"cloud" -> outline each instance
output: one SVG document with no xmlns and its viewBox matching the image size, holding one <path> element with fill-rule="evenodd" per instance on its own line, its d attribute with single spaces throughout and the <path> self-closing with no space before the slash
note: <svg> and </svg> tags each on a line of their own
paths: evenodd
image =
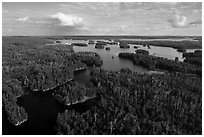
<svg viewBox="0 0 204 137">
<path fill-rule="evenodd" d="M 69 27 L 74 26 L 79 27 L 83 26 L 83 19 L 80 17 L 79 17 L 72 15 L 66 15 L 62 13 L 61 14 L 60 12 L 56 14 L 51 16 L 51 18 L 54 22 L 56 24 L 62 26 Z"/>
<path fill-rule="evenodd" d="M 8 13 L 8 10 L 2 9 L 2 13 L 4 14 Z"/>
<path fill-rule="evenodd" d="M 201 18 L 194 21 L 188 22 L 187 21 L 187 17 L 186 16 L 182 16 L 176 15 L 177 16 L 173 16 L 175 17 L 169 20 L 168 21 L 173 28 L 181 28 L 193 26 L 200 24 L 202 24 L 202 19 Z"/>
<path fill-rule="evenodd" d="M 187 21 L 187 17 L 185 16 L 175 15 L 177 16 L 175 16 L 171 19 L 168 20 L 168 21 L 171 25 L 172 27 L 177 28 L 187 27 L 188 25 Z"/>
<path fill-rule="evenodd" d="M 127 30 L 128 28 L 128 26 L 126 25 L 121 25 L 120 29 L 123 31 Z"/>
<path fill-rule="evenodd" d="M 37 24 L 44 24 L 49 25 L 47 24 L 52 24 L 52 22 L 48 19 L 46 18 L 42 20 L 38 20 L 34 22 Z"/>
<path fill-rule="evenodd" d="M 16 19 L 16 21 L 23 22 L 27 21 L 29 18 L 27 15 L 26 17 L 24 17 Z"/>
</svg>

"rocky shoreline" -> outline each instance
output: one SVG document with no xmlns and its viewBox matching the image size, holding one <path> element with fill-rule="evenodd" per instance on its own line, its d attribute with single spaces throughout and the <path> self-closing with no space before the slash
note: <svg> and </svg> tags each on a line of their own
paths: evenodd
<svg viewBox="0 0 204 137">
<path fill-rule="evenodd" d="M 23 120 L 19 122 L 18 122 L 15 124 L 13 125 L 18 126 L 22 124 L 28 120 L 28 118 L 27 118 Z"/>
<path fill-rule="evenodd" d="M 46 92 L 54 89 L 65 84 L 65 83 L 70 82 L 74 80 L 72 77 L 71 79 L 69 79 L 66 81 L 53 87 L 42 90 L 42 92 Z M 76 68 L 73 72 L 73 73 L 77 71 L 81 71 L 86 70 L 86 67 L 82 67 L 80 68 Z M 31 91 L 38 92 L 41 90 L 35 89 Z"/>
<path fill-rule="evenodd" d="M 73 81 L 73 79 L 70 79 L 66 81 L 61 84 L 56 85 L 56 86 L 46 89 L 42 90 L 42 92 L 46 92 L 54 89 L 68 82 Z M 31 91 L 38 92 L 41 90 L 35 89 Z"/>
<path fill-rule="evenodd" d="M 65 82 L 61 84 L 59 84 L 53 87 L 43 90 L 41 91 L 44 93 L 54 89 L 67 83 L 68 82 L 70 82 L 74 80 L 73 78 L 71 79 L 69 79 Z M 18 126 L 22 124 L 28 120 L 28 118 L 26 118 L 20 121 L 14 122 L 12 121 L 11 123 L 16 126 Z M 86 70 L 86 67 L 80 67 L 82 68 L 78 68 L 73 71 L 73 73 L 77 71 Z M 86 97 L 88 98 L 86 98 L 83 100 L 72 103 L 73 104 L 81 103 L 89 99 L 92 99 L 90 98 Z M 31 91 L 35 92 L 40 92 L 40 90 L 36 89 Z M 23 95 L 25 94 L 23 94 L 18 96 L 17 95 L 17 99 Z M 70 104 L 67 104 L 68 107 Z"/>
<path fill-rule="evenodd" d="M 65 104 L 66 106 L 70 106 L 75 104 L 82 103 L 86 101 L 97 97 L 98 96 L 89 97 L 85 96 L 84 99 L 77 101 L 76 101 L 72 103 Z"/>
</svg>

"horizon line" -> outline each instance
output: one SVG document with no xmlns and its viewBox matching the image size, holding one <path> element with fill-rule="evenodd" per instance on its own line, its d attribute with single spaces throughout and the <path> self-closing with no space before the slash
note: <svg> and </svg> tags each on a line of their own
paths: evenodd
<svg viewBox="0 0 204 137">
<path fill-rule="evenodd" d="M 78 34 L 80 35 L 2 35 L 2 37 L 7 36 L 16 37 L 14 36 L 19 37 L 35 37 L 42 36 L 40 37 L 47 36 L 64 36 L 68 37 L 73 36 L 71 37 L 76 36 L 128 36 L 143 37 L 202 37 L 202 35 L 111 35 L 99 34 L 101 35 L 96 34 L 92 35 L 93 34 L 89 35 L 84 35 Z"/>
</svg>

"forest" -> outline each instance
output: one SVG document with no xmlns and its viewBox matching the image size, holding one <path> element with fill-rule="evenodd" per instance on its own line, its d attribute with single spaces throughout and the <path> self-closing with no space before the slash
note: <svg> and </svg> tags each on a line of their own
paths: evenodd
<svg viewBox="0 0 204 137">
<path fill-rule="evenodd" d="M 195 65 L 199 67 L 202 67 L 202 51 L 200 50 L 196 50 L 193 52 L 187 53 L 183 53 L 183 57 L 185 57 L 184 62 Z"/>
<path fill-rule="evenodd" d="M 137 50 L 135 55 L 135 53 L 121 53 L 118 55 L 120 58 L 129 59 L 135 64 L 140 65 L 146 68 L 154 70 L 155 69 L 157 69 L 166 70 L 170 72 L 178 72 L 191 74 L 195 74 L 201 77 L 202 75 L 202 66 L 195 66 L 194 64 L 186 63 L 186 61 L 182 62 L 171 60 L 170 60 L 166 58 L 153 56 L 151 55 L 147 55 L 148 53 L 148 51 L 144 53 L 141 54 L 141 50 L 139 54 L 138 54 Z M 201 61 L 202 63 L 202 60 Z"/>
<path fill-rule="evenodd" d="M 139 41 L 123 40 L 119 40 L 120 43 L 123 43 L 123 45 L 129 44 L 144 45 L 158 46 L 165 47 L 171 47 L 176 49 L 180 52 L 185 52 L 186 49 L 192 49 L 196 48 L 201 49 L 202 47 L 202 38 L 201 40 L 195 41 L 171 41 L 165 40 L 159 41 L 155 40 L 151 41 Z"/>
<path fill-rule="evenodd" d="M 149 55 L 148 51 L 138 49 L 133 53 L 120 53 L 117 57 L 130 60 L 135 64 L 142 66 L 151 70 L 157 70 L 165 72 L 158 74 L 138 73 L 127 68 L 124 68 L 118 71 L 108 71 L 101 68 L 103 61 L 97 53 L 91 52 L 74 52 L 73 46 L 87 46 L 84 44 L 77 43 L 70 45 L 63 44 L 59 42 L 52 46 L 53 37 L 2 37 L 2 107 L 5 111 L 9 122 L 16 126 L 18 126 L 29 120 L 29 116 L 24 108 L 17 103 L 18 98 L 24 95 L 26 90 L 28 90 L 33 93 L 38 92 L 50 92 L 55 100 L 66 107 L 71 106 L 78 103 L 82 103 L 90 99 L 96 98 L 97 102 L 92 105 L 88 110 L 82 111 L 75 109 L 67 109 L 57 115 L 55 122 L 55 129 L 57 134 L 86 135 L 198 135 L 202 135 L 202 50 L 197 50 L 190 53 L 183 52 L 184 61 L 172 60 L 160 57 Z M 197 46 L 201 49 L 199 41 L 185 46 L 186 42 L 177 43 L 159 42 L 155 41 L 150 43 L 147 41 L 138 44 L 168 46 L 179 49 L 185 49 Z M 88 85 L 74 81 L 74 72 L 80 70 L 90 70 L 90 81 Z M 126 48 L 131 43 L 137 43 L 130 41 L 128 42 L 117 40 L 114 42 L 120 42 L 119 47 Z M 83 39 L 91 39 L 91 36 Z M 59 37 L 53 38 L 59 41 Z"/>
<path fill-rule="evenodd" d="M 9 121 L 14 125 L 18 125 L 24 121 L 26 121 L 28 117 L 25 110 L 17 104 L 17 98 L 24 94 L 24 89 L 26 88 L 36 92 L 41 91 L 45 92 L 55 88 L 68 82 L 73 79 L 73 75 L 74 71 L 86 68 L 88 66 L 92 66 L 94 65 L 99 66 L 103 64 L 99 56 L 95 53 L 90 52 L 78 53 L 73 53 L 72 46 L 62 45 L 46 45 L 47 42 L 49 42 L 42 38 L 22 37 L 3 37 L 3 55 L 2 70 L 3 74 L 2 99 L 4 108 L 8 116 Z"/>
<path fill-rule="evenodd" d="M 99 89 L 97 94 L 101 96 L 101 99 L 99 103 L 83 114 L 73 110 L 68 110 L 61 114 L 58 114 L 56 128 L 59 134 L 80 134 L 88 135 L 93 134 L 97 135 L 100 134 L 107 135 L 111 134 L 126 135 L 164 135 L 173 134 L 177 135 L 182 134 L 182 135 L 191 134 L 202 134 L 202 96 L 201 79 L 196 77 L 192 77 L 186 74 L 174 74 L 170 73 L 162 75 L 155 74 L 151 75 L 143 74 L 139 74 L 128 69 L 123 69 L 117 72 L 110 72 L 100 69 L 92 69 L 91 73 L 92 77 L 91 82 Z"/>
</svg>

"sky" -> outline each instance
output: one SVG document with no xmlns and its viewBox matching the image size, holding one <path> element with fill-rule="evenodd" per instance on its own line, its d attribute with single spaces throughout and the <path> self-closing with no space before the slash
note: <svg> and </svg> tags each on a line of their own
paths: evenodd
<svg viewBox="0 0 204 137">
<path fill-rule="evenodd" d="M 162 35 L 195 36 L 202 36 L 202 2 L 138 2 L 61 2 L 57 3 L 51 2 L 13 2 L 2 2 L 2 35 L 35 36 L 40 36 L 44 35 L 48 36 L 53 35 L 120 35 L 136 35 L 140 36 L 153 35 L 157 35 L 164 36 Z"/>
</svg>

